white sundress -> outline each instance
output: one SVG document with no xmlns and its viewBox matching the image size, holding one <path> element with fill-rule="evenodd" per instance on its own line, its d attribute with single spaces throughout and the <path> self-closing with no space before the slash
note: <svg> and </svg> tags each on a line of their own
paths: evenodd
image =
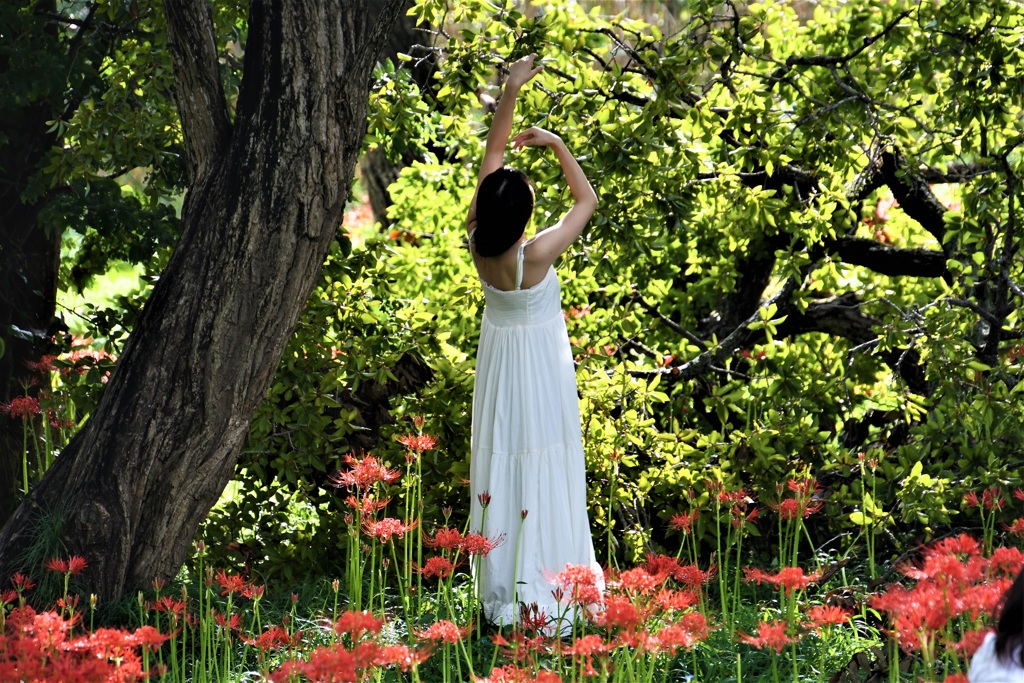
<svg viewBox="0 0 1024 683">
<path fill-rule="evenodd" d="M 549 579 L 570 564 L 592 567 L 603 589 L 603 575 L 595 557 L 587 510 L 585 470 L 575 369 L 561 307 L 559 282 L 553 266 L 540 283 L 522 290 L 523 245 L 519 247 L 515 291 L 495 289 L 481 279 L 486 299 L 479 342 L 473 400 L 471 452 L 471 528 L 490 538 L 503 537 L 501 545 L 482 558 L 476 579 L 485 616 L 491 623 L 509 625 L 518 619 L 513 590 L 518 581 L 516 601 L 529 606 L 534 603 L 552 620 L 567 611 L 555 600 Z M 485 516 L 478 496 L 486 491 L 491 497 Z M 518 545 L 518 569 L 514 567 Z"/>
<path fill-rule="evenodd" d="M 1003 661 L 998 658 L 995 651 L 995 645 L 996 637 L 995 633 L 988 633 L 983 642 L 972 658 L 968 673 L 968 680 L 972 683 L 1024 683 L 1024 669 L 1020 664 L 1020 650 L 1013 652 L 1011 658 L 1007 661 Z"/>
</svg>

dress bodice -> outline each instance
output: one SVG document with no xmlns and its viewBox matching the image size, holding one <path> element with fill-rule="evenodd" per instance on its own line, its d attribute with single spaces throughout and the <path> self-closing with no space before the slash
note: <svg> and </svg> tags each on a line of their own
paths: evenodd
<svg viewBox="0 0 1024 683">
<path fill-rule="evenodd" d="M 562 315 L 560 295 L 560 285 L 555 271 L 552 266 L 540 282 L 529 288 L 508 291 L 498 289 L 481 280 L 486 300 L 484 319 L 495 327 L 529 326 L 547 323 L 554 319 L 561 319 Z"/>
</svg>

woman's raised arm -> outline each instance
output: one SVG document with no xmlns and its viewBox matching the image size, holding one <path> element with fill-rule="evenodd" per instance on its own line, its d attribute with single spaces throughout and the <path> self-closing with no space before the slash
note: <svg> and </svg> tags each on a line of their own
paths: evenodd
<svg viewBox="0 0 1024 683">
<path fill-rule="evenodd" d="M 554 262 L 581 234 L 583 229 L 597 207 L 597 196 L 578 163 L 559 136 L 540 128 L 533 127 L 516 135 L 512 141 L 513 149 L 529 146 L 549 146 L 555 153 L 567 182 L 575 200 L 574 204 L 558 223 L 535 236 L 530 242 L 527 254 L 529 259 L 547 266 Z"/>
<path fill-rule="evenodd" d="M 516 61 L 510 66 L 507 80 L 489 129 L 484 156 L 478 176 L 477 190 L 484 177 L 504 166 L 504 153 L 511 134 L 515 104 L 518 91 L 537 74 L 542 70 L 543 66 L 533 66 L 537 54 L 531 54 Z M 472 229 L 476 219 L 476 191 L 467 216 L 467 229 Z"/>
</svg>

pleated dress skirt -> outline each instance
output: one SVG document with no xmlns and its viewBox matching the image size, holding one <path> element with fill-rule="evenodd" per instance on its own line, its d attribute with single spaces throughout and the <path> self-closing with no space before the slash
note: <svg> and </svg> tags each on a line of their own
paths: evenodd
<svg viewBox="0 0 1024 683">
<path fill-rule="evenodd" d="M 519 619 L 517 604 L 534 605 L 552 620 L 568 610 L 554 598 L 551 578 L 570 564 L 592 567 L 603 586 L 602 570 L 596 562 L 587 510 L 585 466 L 574 364 L 560 301 L 560 285 L 553 267 L 541 282 L 527 289 L 499 290 L 483 282 L 486 302 L 479 343 L 473 399 L 471 471 L 471 529 L 492 539 L 501 538 L 501 544 L 480 561 L 475 577 L 486 619 L 498 625 L 510 625 Z M 483 493 L 490 501 L 485 512 L 480 500 Z"/>
</svg>

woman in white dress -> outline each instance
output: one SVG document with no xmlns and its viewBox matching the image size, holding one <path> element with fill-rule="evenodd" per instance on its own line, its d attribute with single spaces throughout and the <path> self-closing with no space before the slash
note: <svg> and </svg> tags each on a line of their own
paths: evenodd
<svg viewBox="0 0 1024 683">
<path fill-rule="evenodd" d="M 597 205 L 597 197 L 579 165 L 558 135 L 533 127 L 512 137 L 513 150 L 528 146 L 549 147 L 556 155 L 575 203 L 557 223 L 526 240 L 525 229 L 533 212 L 533 190 L 523 173 L 504 167 L 504 153 L 510 137 L 517 92 L 542 69 L 531 55 L 513 63 L 490 128 L 476 191 L 466 218 L 470 249 L 486 298 L 478 351 L 473 403 L 471 481 L 471 529 L 504 541 L 480 561 L 476 580 L 486 619 L 501 626 L 519 621 L 518 605 L 533 606 L 553 621 L 566 609 L 555 599 L 550 579 L 569 565 L 591 566 L 602 585 L 604 580 L 595 559 L 586 505 L 585 467 L 574 366 L 560 302 L 560 286 L 552 263 L 578 238 Z"/>
<path fill-rule="evenodd" d="M 1011 586 L 1002 597 L 997 611 L 998 615 L 996 633 L 989 633 L 972 658 L 968 674 L 969 683 L 1024 683 L 1024 567 Z"/>
</svg>

